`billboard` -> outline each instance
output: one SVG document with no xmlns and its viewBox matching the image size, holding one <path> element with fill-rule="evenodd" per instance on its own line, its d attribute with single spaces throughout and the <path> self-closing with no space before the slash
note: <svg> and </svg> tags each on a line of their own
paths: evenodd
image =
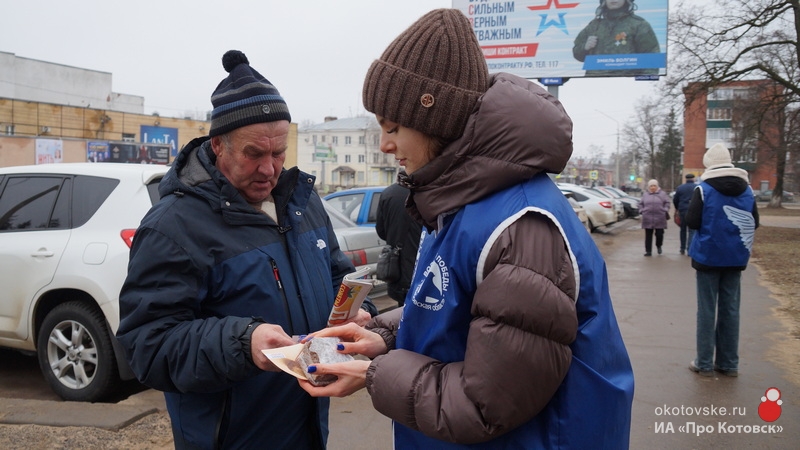
<svg viewBox="0 0 800 450">
<path fill-rule="evenodd" d="M 54 139 L 35 139 L 35 158 L 36 164 L 44 164 L 59 163 L 63 162 L 63 141 Z"/>
<path fill-rule="evenodd" d="M 87 145 L 88 157 L 90 162 L 109 162 L 126 163 L 149 164 L 167 164 L 169 161 L 169 155 L 171 147 L 169 144 L 153 143 L 139 143 L 119 141 L 111 141 L 106 143 L 98 142 L 92 142 Z M 106 147 L 104 150 L 104 143 Z"/>
<path fill-rule="evenodd" d="M 177 156 L 178 150 L 177 144 L 178 140 L 178 128 L 140 125 L 140 131 L 141 141 L 145 143 L 162 144 L 169 144 L 170 148 L 169 154 L 173 157 Z"/>
<path fill-rule="evenodd" d="M 484 53 L 490 72 L 506 72 L 530 79 L 550 79 L 552 84 L 561 84 L 559 79 L 578 77 L 638 77 L 642 79 L 655 79 L 666 74 L 666 58 L 668 7 L 668 0 L 532 0 L 522 1 L 454 0 L 453 7 L 461 10 L 470 21 Z"/>
<path fill-rule="evenodd" d="M 321 143 L 315 145 L 313 157 L 313 161 L 324 162 L 334 162 L 337 160 L 335 151 L 331 145 Z"/>
</svg>

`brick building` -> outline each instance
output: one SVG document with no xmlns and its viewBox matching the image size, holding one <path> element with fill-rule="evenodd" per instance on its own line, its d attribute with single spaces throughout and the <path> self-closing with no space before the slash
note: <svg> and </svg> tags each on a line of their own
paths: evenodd
<svg viewBox="0 0 800 450">
<path fill-rule="evenodd" d="M 684 89 L 685 99 L 684 122 L 684 149 L 683 174 L 692 173 L 698 175 L 704 171 L 703 158 L 705 151 L 716 143 L 724 143 L 731 151 L 734 165 L 749 172 L 751 188 L 762 191 L 774 188 L 777 180 L 776 148 L 778 141 L 781 109 L 765 101 L 778 93 L 778 88 L 771 80 L 734 81 L 705 91 L 699 83 L 690 84 Z M 792 190 L 796 188 L 792 165 L 787 163 L 784 182 L 784 190 Z"/>
</svg>

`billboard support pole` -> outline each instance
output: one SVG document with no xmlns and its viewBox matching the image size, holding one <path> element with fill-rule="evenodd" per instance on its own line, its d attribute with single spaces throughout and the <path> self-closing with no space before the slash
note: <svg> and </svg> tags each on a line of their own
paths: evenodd
<svg viewBox="0 0 800 450">
<path fill-rule="evenodd" d="M 619 124 L 618 120 L 607 114 L 599 110 L 595 110 L 610 119 L 614 121 L 616 125 L 616 152 L 615 161 L 616 165 L 615 172 L 615 180 L 613 186 L 619 188 L 620 186 L 620 175 L 619 166 L 620 162 L 619 145 L 620 132 L 619 128 Z"/>
</svg>

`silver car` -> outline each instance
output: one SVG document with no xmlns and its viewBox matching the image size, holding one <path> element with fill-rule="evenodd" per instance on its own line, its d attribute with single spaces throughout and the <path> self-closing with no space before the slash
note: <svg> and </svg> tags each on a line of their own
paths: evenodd
<svg viewBox="0 0 800 450">
<path fill-rule="evenodd" d="M 618 221 L 620 217 L 624 212 L 621 202 L 601 194 L 588 188 L 580 186 L 559 183 L 558 186 L 562 192 L 571 192 L 576 200 L 584 207 L 589 218 L 589 226 L 592 231 L 599 227 L 610 225 Z"/>
<path fill-rule="evenodd" d="M 387 288 L 385 282 L 376 279 L 375 275 L 377 260 L 385 241 L 379 238 L 374 227 L 361 227 L 338 211 L 334 206 L 326 201 L 322 201 L 331 220 L 340 248 L 351 260 L 356 267 L 365 266 L 370 267 L 370 275 L 373 280 L 373 288 L 369 296 L 380 295 Z"/>
</svg>

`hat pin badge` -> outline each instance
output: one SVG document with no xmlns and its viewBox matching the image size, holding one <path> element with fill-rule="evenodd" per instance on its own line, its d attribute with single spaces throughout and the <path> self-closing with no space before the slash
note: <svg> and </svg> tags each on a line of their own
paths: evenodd
<svg viewBox="0 0 800 450">
<path fill-rule="evenodd" d="M 422 106 L 426 108 L 429 108 L 433 106 L 435 102 L 434 96 L 432 94 L 426 93 L 421 96 L 420 101 Z"/>
<path fill-rule="evenodd" d="M 266 104 L 264 105 L 262 105 L 262 112 L 265 114 L 269 114 L 270 112 L 270 106 Z"/>
</svg>

